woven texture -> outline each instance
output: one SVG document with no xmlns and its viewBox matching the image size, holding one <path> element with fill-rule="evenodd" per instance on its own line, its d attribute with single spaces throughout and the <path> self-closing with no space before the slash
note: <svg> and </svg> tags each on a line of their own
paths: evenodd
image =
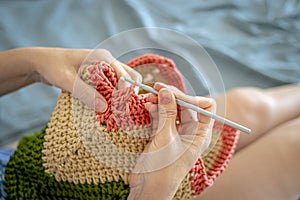
<svg viewBox="0 0 300 200">
<path fill-rule="evenodd" d="M 22 140 L 15 153 L 8 162 L 5 175 L 8 199 L 126 199 L 129 193 L 128 179 L 138 157 L 148 143 L 152 133 L 150 116 L 144 106 L 148 100 L 145 94 L 134 94 L 134 86 L 120 90 L 116 90 L 118 79 L 115 72 L 109 65 L 103 62 L 96 62 L 85 67 L 82 77 L 86 82 L 97 89 L 108 101 L 108 110 L 104 113 L 98 113 L 88 108 L 69 93 L 63 91 L 58 100 L 57 104 L 46 129 Z M 213 132 L 221 132 L 221 137 L 212 139 L 217 141 L 211 151 L 204 157 L 198 160 L 182 182 L 176 194 L 174 199 L 189 199 L 193 196 L 198 195 L 207 187 L 211 186 L 215 180 L 226 167 L 234 152 L 239 134 L 237 130 L 215 122 Z M 134 68 L 144 76 L 145 83 L 151 85 L 157 81 L 162 81 L 175 86 L 185 92 L 184 80 L 172 60 L 156 55 L 149 54 L 138 57 L 127 64 Z"/>
</svg>

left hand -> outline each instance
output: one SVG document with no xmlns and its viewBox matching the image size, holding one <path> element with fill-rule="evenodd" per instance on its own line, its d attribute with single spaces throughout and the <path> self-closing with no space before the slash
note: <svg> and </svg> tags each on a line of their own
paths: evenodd
<svg viewBox="0 0 300 200">
<path fill-rule="evenodd" d="M 90 63 L 94 61 L 104 61 L 112 67 L 116 72 L 119 79 L 122 76 L 129 76 L 133 80 L 139 82 L 142 80 L 141 75 L 130 67 L 120 62 L 113 57 L 109 51 L 102 49 L 93 50 L 81 49 L 62 49 L 58 48 L 54 49 L 44 48 L 40 48 L 35 59 L 35 70 L 37 73 L 37 80 L 47 84 L 56 86 L 70 92 L 89 107 L 103 113 L 107 107 L 107 102 L 101 94 L 92 87 L 87 84 L 79 77 L 77 73 L 84 59 L 88 56 L 88 62 Z M 120 80 L 118 87 L 123 89 L 128 84 Z"/>
<path fill-rule="evenodd" d="M 131 68 L 115 59 L 108 50 L 100 49 L 96 50 L 80 49 L 48 48 L 44 47 L 33 47 L 29 48 L 21 48 L 0 52 L 0 95 L 2 95 L 20 88 L 35 82 L 41 82 L 58 87 L 71 93 L 89 107 L 103 113 L 107 107 L 107 102 L 96 89 L 85 83 L 77 74 L 81 65 L 85 58 L 89 55 L 89 61 L 104 61 L 114 68 L 119 79 L 122 76 L 128 76 L 135 81 L 140 82 L 141 80 L 141 75 Z M 126 86 L 126 82 L 119 81 L 119 87 L 122 88 Z"/>
</svg>

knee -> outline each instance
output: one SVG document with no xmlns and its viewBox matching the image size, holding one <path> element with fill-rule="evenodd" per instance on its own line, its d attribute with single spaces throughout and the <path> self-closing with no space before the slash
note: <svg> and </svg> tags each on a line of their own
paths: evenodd
<svg viewBox="0 0 300 200">
<path fill-rule="evenodd" d="M 272 98 L 264 92 L 264 90 L 257 88 L 248 87 L 246 88 L 237 88 L 231 91 L 227 95 L 227 104 L 228 109 L 231 109 L 229 113 L 234 113 L 234 117 L 246 125 L 251 125 L 253 129 L 259 127 L 262 128 L 268 126 L 268 123 L 271 123 L 273 116 L 274 107 L 273 103 Z"/>
</svg>

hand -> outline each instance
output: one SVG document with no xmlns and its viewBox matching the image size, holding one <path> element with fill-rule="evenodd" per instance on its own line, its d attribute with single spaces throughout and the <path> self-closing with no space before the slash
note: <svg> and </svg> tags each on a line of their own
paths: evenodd
<svg viewBox="0 0 300 200">
<path fill-rule="evenodd" d="M 85 83 L 77 74 L 80 66 L 84 59 L 88 56 L 88 60 L 86 62 L 90 63 L 90 64 L 96 61 L 104 61 L 114 68 L 119 78 L 122 76 L 128 76 L 132 79 L 136 81 L 141 81 L 141 75 L 131 68 L 115 59 L 109 51 L 103 49 L 91 51 L 92 50 L 82 50 L 60 49 L 55 49 L 59 52 L 52 52 L 47 49 L 42 60 L 48 58 L 48 62 L 46 65 L 42 63 L 37 66 L 36 70 L 38 73 L 40 80 L 51 85 L 54 85 L 70 92 L 89 107 L 94 109 L 100 112 L 104 112 L 107 108 L 107 103 L 103 96 L 92 87 Z M 126 87 L 126 83 L 120 81 L 119 85 L 120 89 Z M 51 57 L 52 53 L 56 56 Z"/>
<path fill-rule="evenodd" d="M 141 77 L 139 74 L 128 66 L 116 60 L 108 51 L 103 50 L 71 49 L 34 47 L 32 48 L 14 49 L 0 54 L 0 82 L 2 86 L 0 89 L 1 95 L 6 93 L 35 82 L 40 81 L 49 85 L 55 86 L 70 92 L 89 107 L 103 113 L 107 107 L 107 103 L 100 93 L 80 79 L 77 72 L 85 58 L 90 54 L 95 61 L 105 61 L 113 67 L 119 77 L 120 77 L 125 75 L 136 81 L 140 81 Z M 119 87 L 125 87 L 127 84 L 120 82 Z"/>
<path fill-rule="evenodd" d="M 153 127 L 155 134 L 150 142 L 138 159 L 136 166 L 130 177 L 130 184 L 131 190 L 128 199 L 172 199 L 176 192 L 182 180 L 193 166 L 204 150 L 203 146 L 207 146 L 207 137 L 211 130 L 213 121 L 210 118 L 185 108 L 180 108 L 181 115 L 180 118 L 180 125 L 176 125 L 176 120 L 178 115 L 174 94 L 178 98 L 211 112 L 214 112 L 214 100 L 202 97 L 193 97 L 185 95 L 181 92 L 177 91 L 173 94 L 170 89 L 163 88 L 167 86 L 160 84 L 155 84 L 155 89 L 159 90 L 158 98 L 153 95 L 148 96 L 150 102 L 145 105 L 153 119 Z"/>
</svg>

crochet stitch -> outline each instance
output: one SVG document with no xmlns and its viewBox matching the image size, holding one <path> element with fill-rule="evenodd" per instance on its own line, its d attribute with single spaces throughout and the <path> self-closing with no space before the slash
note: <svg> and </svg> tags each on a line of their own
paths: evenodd
<svg viewBox="0 0 300 200">
<path fill-rule="evenodd" d="M 42 161 L 43 153 L 42 153 L 44 138 L 46 134 L 45 130 L 40 131 L 31 136 L 28 136 L 22 139 L 15 154 L 11 158 L 7 165 L 5 173 L 6 187 L 6 191 L 8 195 L 8 199 L 101 199 L 105 200 L 122 199 L 126 200 L 129 193 L 129 186 L 122 181 L 112 181 L 104 183 L 94 184 L 79 184 L 56 180 L 53 174 L 45 173 L 45 168 Z"/>
<path fill-rule="evenodd" d="M 147 144 L 152 133 L 150 116 L 144 105 L 148 100 L 145 94 L 134 94 L 134 86 L 121 90 L 116 89 L 118 80 L 115 71 L 105 62 L 95 62 L 86 66 L 82 74 L 82 79 L 95 88 L 104 96 L 108 103 L 108 108 L 105 113 L 98 113 L 90 109 L 69 93 L 64 91 L 59 97 L 57 104 L 46 129 L 31 136 L 23 138 L 14 154 L 8 163 L 5 173 L 6 189 L 9 199 L 126 199 L 130 191 L 129 186 L 129 175 L 135 165 L 136 160 Z M 239 134 L 237 130 L 215 121 L 213 133 L 221 133 L 221 137 L 212 139 L 217 141 L 209 153 L 198 160 L 182 182 L 175 195 L 174 199 L 190 199 L 194 196 L 199 194 L 207 187 L 211 186 L 216 178 L 220 175 L 227 165 L 234 152 Z M 127 64 L 133 68 L 143 74 L 146 80 L 146 84 L 150 85 L 157 81 L 162 81 L 175 86 L 185 92 L 184 80 L 172 60 L 157 55 L 147 54 L 134 59 Z M 214 138 L 219 134 L 213 134 Z"/>
</svg>

